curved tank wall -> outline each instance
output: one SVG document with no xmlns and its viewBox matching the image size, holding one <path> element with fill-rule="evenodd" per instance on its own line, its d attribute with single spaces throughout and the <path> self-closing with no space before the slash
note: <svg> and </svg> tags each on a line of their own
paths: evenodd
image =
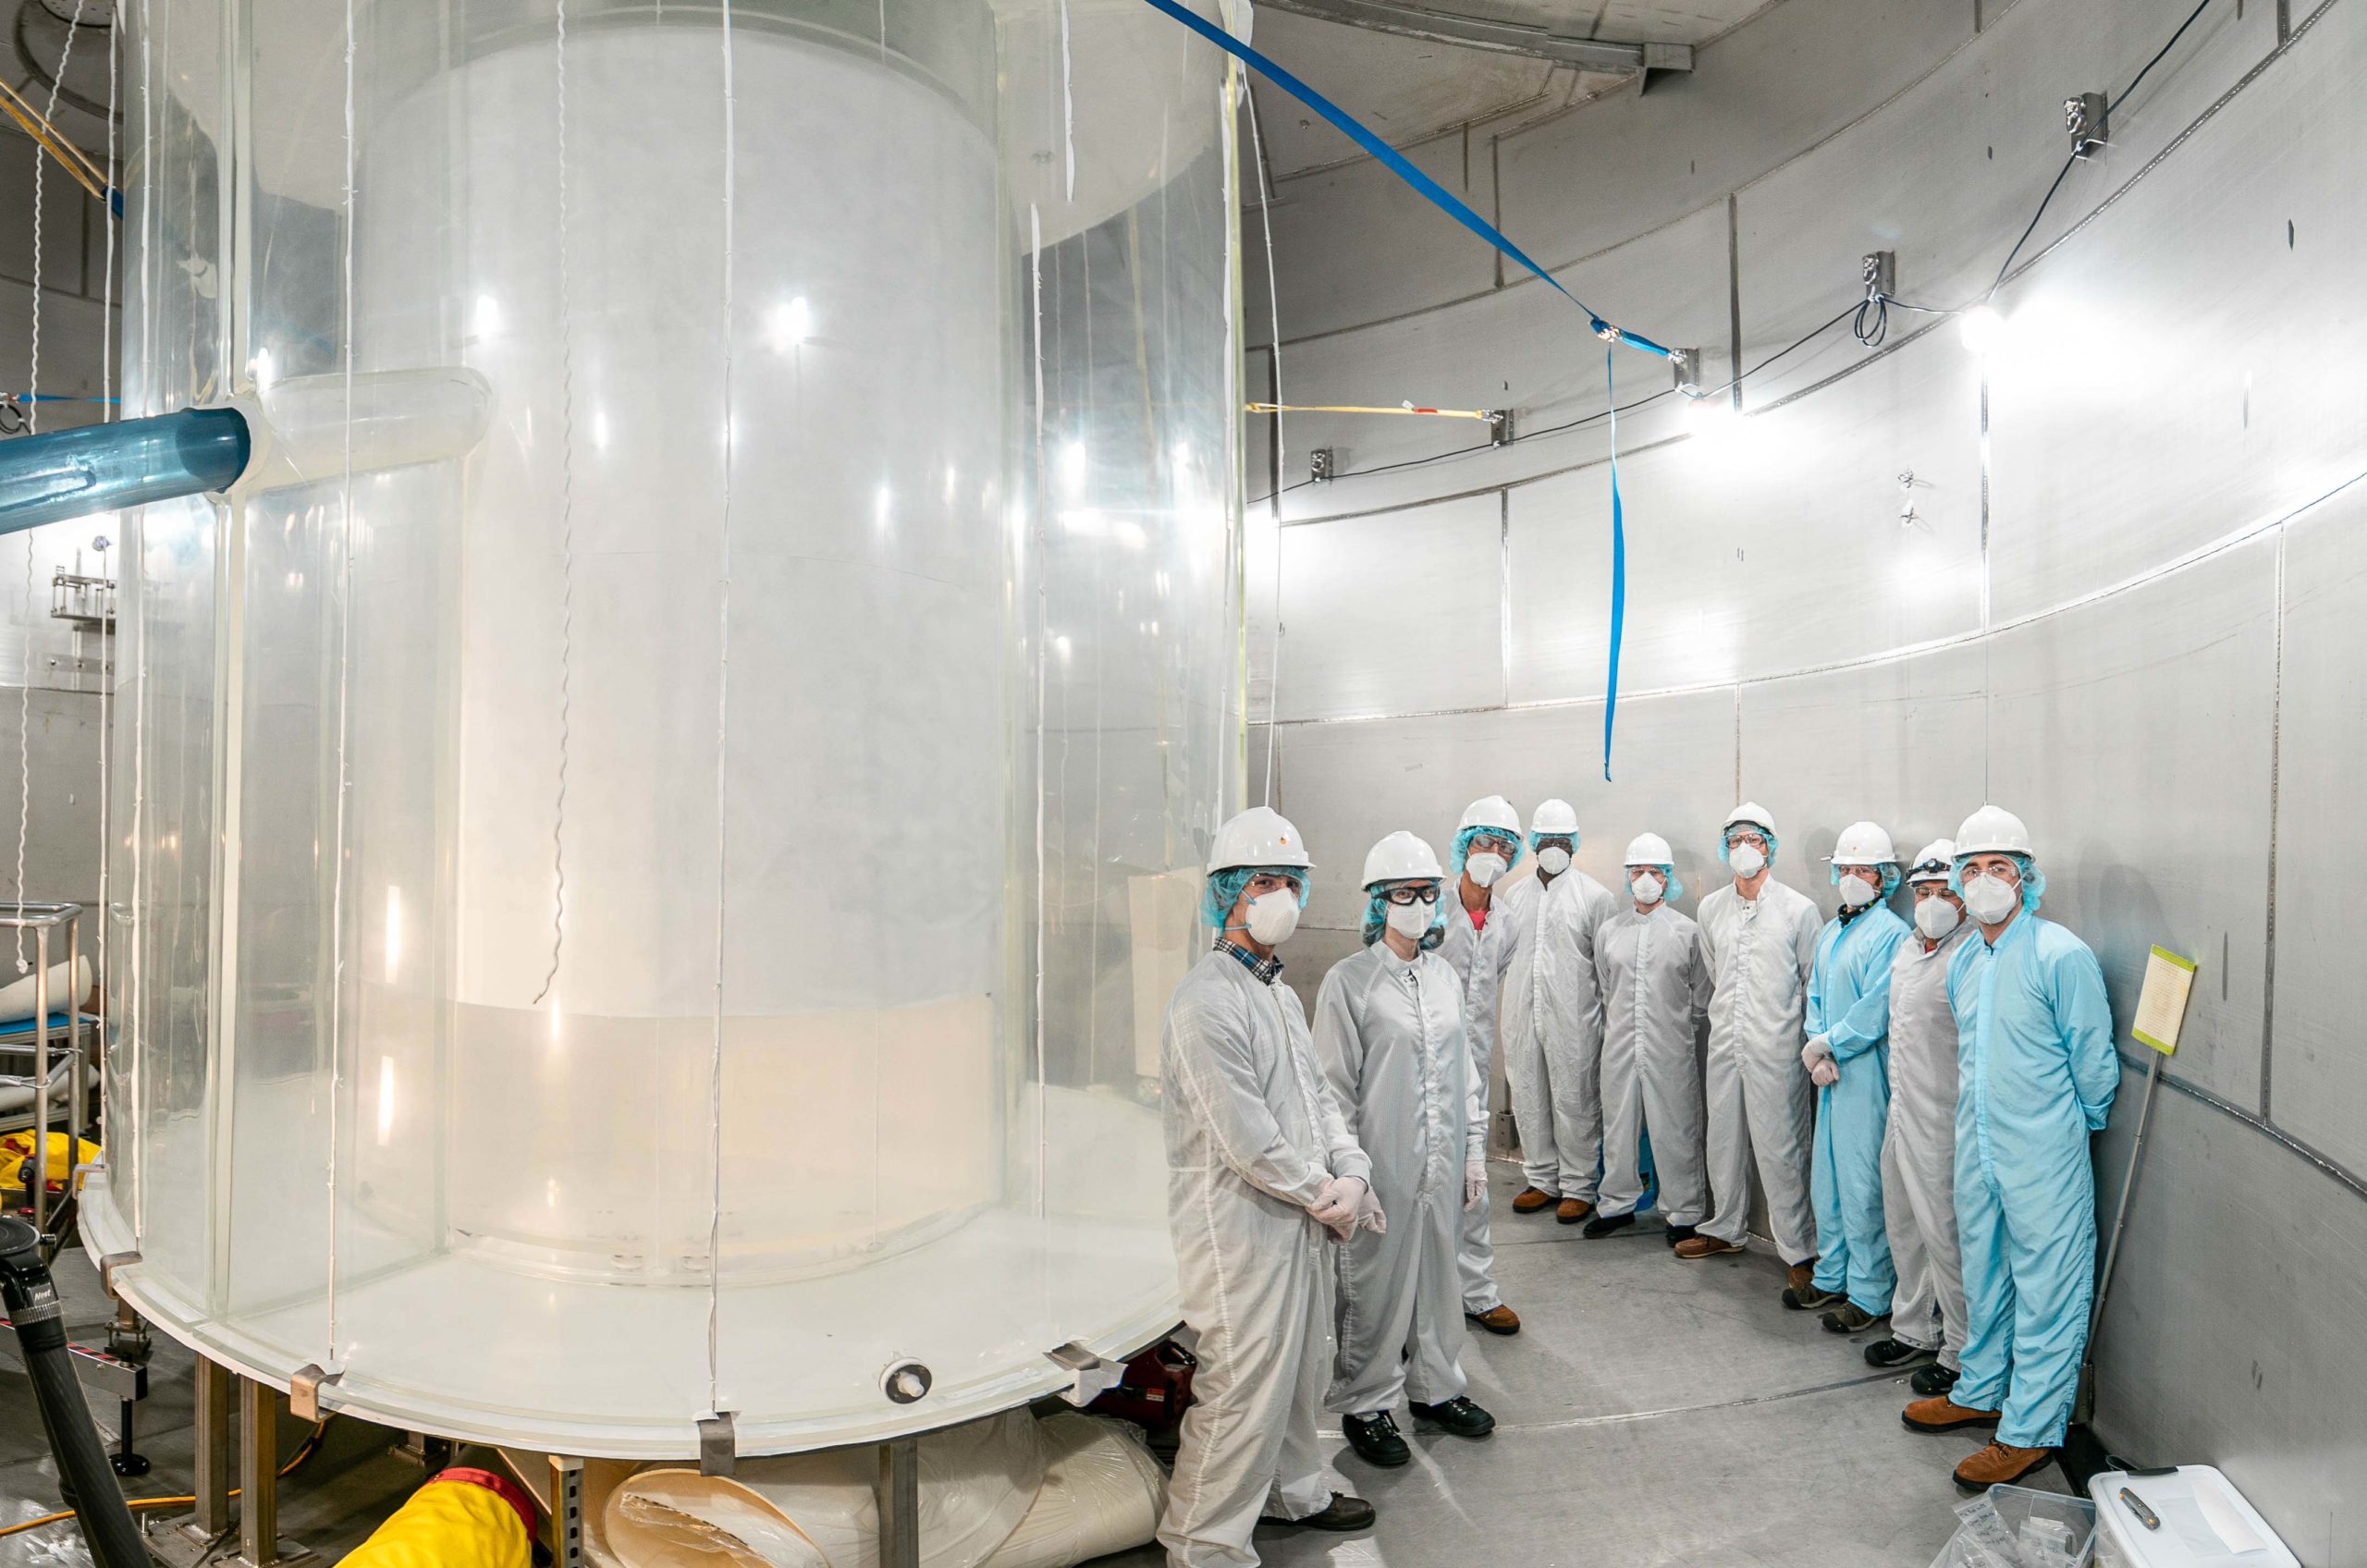
<svg viewBox="0 0 2367 1568">
<path fill-rule="evenodd" d="M 747 1453 L 852 1441 L 1006 1407 L 1063 1384 L 1054 1349 L 1127 1353 L 1175 1320 L 1146 997 L 1181 973 L 1206 835 L 1239 797 L 1243 749 L 1232 157 L 1221 58 L 1141 7 L 1078 6 L 1068 57 L 1099 85 L 1061 109 L 1060 7 L 1029 0 L 703 7 L 521 0 L 266 16 L 216 0 L 170 0 L 140 18 L 127 390 L 148 410 L 237 398 L 266 434 L 273 465 L 224 503 L 148 508 L 126 603 L 117 863 L 134 918 L 107 1170 L 92 1203 L 95 1245 L 141 1256 L 117 1277 L 171 1332 L 274 1383 L 317 1366 L 327 1404 L 412 1427 L 596 1454 L 684 1454 L 719 1412 Z"/>
<path fill-rule="evenodd" d="M 1668 835 L 1690 894 L 1714 885 L 1716 826 L 1736 798 L 1763 801 L 1784 820 L 1777 874 L 1833 907 L 1821 857 L 1848 820 L 1874 816 L 1912 850 L 1990 798 L 2029 818 L 2049 873 L 2048 909 L 2098 948 L 2124 1032 L 2152 943 L 2198 958 L 2202 973 L 2165 1087 L 2101 1349 L 2100 1430 L 2143 1462 L 2221 1464 L 2309 1562 L 2366 1563 L 2367 1514 L 2344 1485 L 2367 1458 L 2355 1412 L 2367 1381 L 2348 1344 L 2367 1272 L 2367 1059 L 2348 1045 L 2349 937 L 2324 857 L 2348 841 L 2342 777 L 2366 739 L 2357 709 L 2367 653 L 2357 624 L 2367 375 L 2354 276 L 2367 210 L 2352 171 L 2367 126 L 2349 80 L 2367 46 L 2367 6 L 2213 6 L 2113 117 L 2113 145 L 2072 173 L 1997 297 L 2007 334 L 1985 361 L 1947 324 L 1898 312 L 1879 352 L 1835 328 L 1747 383 L 1739 428 L 1695 432 L 1664 399 L 1621 416 L 1629 601 L 1613 782 L 1600 756 L 1610 532 L 1600 345 L 1539 284 L 1498 284 L 1486 250 L 1398 199 L 1363 161 L 1281 183 L 1274 210 L 1284 401 L 1515 407 L 1525 437 L 1505 449 L 1450 456 L 1468 433 L 1417 421 L 1298 416 L 1251 430 L 1253 801 L 1271 758 L 1275 802 L 1307 827 L 1318 864 L 1306 968 L 1350 949 L 1358 902 L 1339 867 L 1389 828 L 1443 833 L 1475 795 L 1572 799 L 1587 831 L 1580 864 L 1607 880 L 1632 833 Z M 1985 288 L 2065 155 L 2061 99 L 2085 88 L 2119 92 L 2191 10 L 2189 0 L 2093 7 L 2055 0 L 1938 7 L 1870 23 L 1864 6 L 1788 0 L 1700 52 L 1696 72 L 1493 140 L 1484 125 L 1416 153 L 1520 241 L 1602 313 L 1668 342 L 1706 346 L 1714 375 L 1757 362 L 1852 304 L 1859 254 L 1895 248 L 1903 297 L 1953 306 Z M 2123 1099 L 2098 1150 L 2102 1202 L 2116 1200 L 2144 1064 L 2128 1046 Z M 1263 276 L 1251 276 L 1251 385 L 1273 374 Z M 1665 387 L 1666 370 L 1632 353 L 1616 361 L 1623 402 Z M 1433 612 L 1419 643 L 1388 634 L 1410 594 Z M 1306 485 L 1306 451 L 1323 447 L 1348 478 Z M 1244 214 L 1253 273 L 1263 262 L 1255 192 Z M 1426 236 L 1400 251 L 1372 242 L 1401 226 Z"/>
</svg>

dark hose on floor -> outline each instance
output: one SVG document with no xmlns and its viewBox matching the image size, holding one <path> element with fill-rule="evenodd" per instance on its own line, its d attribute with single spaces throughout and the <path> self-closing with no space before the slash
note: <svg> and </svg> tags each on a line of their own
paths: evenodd
<svg viewBox="0 0 2367 1568">
<path fill-rule="evenodd" d="M 14 1324 L 66 1492 L 99 1568 L 147 1568 L 150 1560 L 92 1421 L 68 1349 L 61 1305 L 34 1228 L 15 1217 L 0 1216 L 0 1298 Z"/>
</svg>

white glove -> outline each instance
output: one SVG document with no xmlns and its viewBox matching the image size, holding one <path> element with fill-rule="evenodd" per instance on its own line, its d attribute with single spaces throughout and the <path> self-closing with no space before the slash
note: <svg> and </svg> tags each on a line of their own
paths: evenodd
<svg viewBox="0 0 2367 1568">
<path fill-rule="evenodd" d="M 1465 1170 L 1465 1198 L 1464 1207 L 1466 1210 L 1477 1207 L 1484 1197 L 1487 1190 L 1487 1172 L 1484 1161 L 1467 1162 Z"/>
<path fill-rule="evenodd" d="M 1837 1064 L 1829 1058 L 1819 1058 L 1809 1071 L 1812 1084 L 1819 1087 L 1829 1087 L 1840 1082 L 1841 1073 Z"/>
<path fill-rule="evenodd" d="M 1353 1224 L 1359 1203 L 1369 1192 L 1368 1184 L 1362 1178 L 1351 1177 L 1328 1177 L 1307 1207 L 1312 1219 L 1344 1234 Z"/>
<path fill-rule="evenodd" d="M 1821 1060 L 1828 1061 L 1832 1060 L 1832 1052 L 1828 1040 L 1822 1035 L 1811 1036 L 1805 1044 L 1800 1058 L 1803 1067 L 1812 1072 Z"/>
<path fill-rule="evenodd" d="M 1355 1229 L 1368 1230 L 1377 1235 L 1385 1234 L 1386 1227 L 1385 1214 L 1377 1194 L 1367 1190 L 1359 1201 L 1350 1231 L 1351 1236 Z"/>
</svg>

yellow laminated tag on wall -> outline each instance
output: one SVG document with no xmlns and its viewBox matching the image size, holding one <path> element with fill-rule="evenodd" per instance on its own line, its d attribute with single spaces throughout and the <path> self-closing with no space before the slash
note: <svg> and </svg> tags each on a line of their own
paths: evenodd
<svg viewBox="0 0 2367 1568">
<path fill-rule="evenodd" d="M 2134 1039 L 2167 1056 L 2174 1053 L 2197 969 L 2196 962 L 2155 945 L 2152 949 L 2131 1032 Z"/>
</svg>

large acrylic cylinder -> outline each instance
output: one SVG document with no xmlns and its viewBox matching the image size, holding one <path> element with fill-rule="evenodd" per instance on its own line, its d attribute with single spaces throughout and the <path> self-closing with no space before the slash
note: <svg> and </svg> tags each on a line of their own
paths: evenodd
<svg viewBox="0 0 2367 1568">
<path fill-rule="evenodd" d="M 155 0 L 130 13 L 126 391 L 140 413 L 236 401 L 257 432 L 258 457 L 230 496 L 129 513 L 117 686 L 116 1012 L 104 1170 L 91 1185 L 87 1228 L 142 1310 L 202 1352 L 277 1384 L 317 1367 L 325 1405 L 428 1431 L 613 1456 L 686 1454 L 718 1414 L 748 1453 L 865 1439 L 999 1410 L 1065 1385 L 1062 1347 L 1125 1354 L 1175 1320 L 1156 1098 L 1159 1010 L 1191 955 L 1196 866 L 1243 775 L 1232 93 L 1222 56 L 1135 0 Z"/>
</svg>

